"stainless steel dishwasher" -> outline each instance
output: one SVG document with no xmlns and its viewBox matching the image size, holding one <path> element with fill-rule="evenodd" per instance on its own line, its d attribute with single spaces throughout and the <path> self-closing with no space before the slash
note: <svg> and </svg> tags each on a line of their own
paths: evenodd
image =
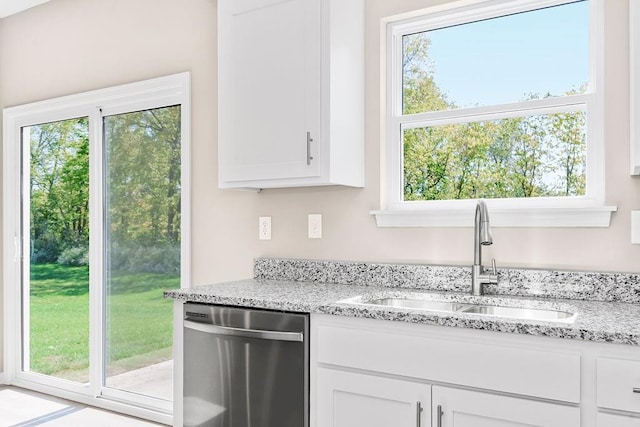
<svg viewBox="0 0 640 427">
<path fill-rule="evenodd" d="M 309 316 L 304 314 L 280 312 L 265 310 L 187 303 L 184 308 L 184 427 L 309 427 Z"/>
</svg>

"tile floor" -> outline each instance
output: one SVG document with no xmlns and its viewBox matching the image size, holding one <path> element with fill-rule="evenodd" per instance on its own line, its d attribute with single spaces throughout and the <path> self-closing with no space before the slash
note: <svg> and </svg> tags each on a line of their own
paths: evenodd
<svg viewBox="0 0 640 427">
<path fill-rule="evenodd" d="M 0 427 L 31 427 L 35 426 L 58 427 L 153 427 L 162 425 L 126 416 L 115 413 L 23 389 L 12 387 L 0 386 Z"/>
</svg>

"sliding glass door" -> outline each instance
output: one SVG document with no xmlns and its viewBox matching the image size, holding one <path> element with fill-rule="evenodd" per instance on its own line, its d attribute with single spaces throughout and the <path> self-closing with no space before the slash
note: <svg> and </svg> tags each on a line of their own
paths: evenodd
<svg viewBox="0 0 640 427">
<path fill-rule="evenodd" d="M 105 386 L 117 389 L 168 400 L 172 399 L 172 302 L 161 297 L 163 290 L 180 288 L 180 225 L 181 165 L 180 105 L 104 117 L 105 163 L 105 318 Z"/>
<path fill-rule="evenodd" d="M 89 128 L 87 116 L 22 127 L 22 174 L 24 194 L 23 203 L 23 252 L 23 370 L 83 384 L 89 382 L 89 210 Z"/>
<path fill-rule="evenodd" d="M 188 244 L 182 237 L 189 218 L 183 207 L 188 200 L 188 174 L 184 169 L 189 146 L 185 146 L 188 76 L 180 75 L 140 83 L 138 89 L 128 86 L 98 93 L 92 103 L 65 109 L 65 97 L 58 108 L 42 112 L 41 104 L 5 111 L 5 126 L 15 130 L 5 151 L 5 199 L 14 201 L 5 211 L 5 284 L 12 283 L 4 308 L 7 321 L 7 341 L 20 343 L 7 351 L 7 380 L 14 384 L 50 392 L 63 389 L 66 397 L 77 395 L 79 400 L 96 399 L 95 404 L 136 409 L 129 413 L 146 417 L 150 412 L 171 415 L 173 394 L 173 302 L 163 298 L 163 291 L 186 286 L 188 279 L 184 266 Z M 156 419 L 167 423 L 166 415 Z M 121 90 L 121 99 L 113 95 Z"/>
</svg>

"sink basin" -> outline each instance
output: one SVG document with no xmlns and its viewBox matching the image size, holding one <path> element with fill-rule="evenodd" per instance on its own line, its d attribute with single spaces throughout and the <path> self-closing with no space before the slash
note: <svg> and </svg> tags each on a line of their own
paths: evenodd
<svg viewBox="0 0 640 427">
<path fill-rule="evenodd" d="M 367 300 L 366 304 L 378 305 L 392 307 L 427 310 L 432 311 L 444 311 L 448 312 L 457 311 L 470 306 L 467 304 L 463 304 L 455 302 L 418 299 L 404 298 L 384 298 L 368 301 Z"/>
<path fill-rule="evenodd" d="M 570 319 L 575 314 L 569 312 L 550 309 L 514 307 L 483 305 L 475 305 L 463 310 L 463 312 L 468 313 L 483 314 L 502 317 L 506 317 L 531 320 L 554 321 L 558 321 Z"/>
<path fill-rule="evenodd" d="M 339 302 L 345 303 L 415 310 L 422 310 L 435 312 L 458 313 L 492 316 L 524 320 L 569 323 L 574 322 L 577 316 L 571 307 L 539 301 L 517 300 L 510 301 L 502 299 L 493 304 L 490 297 L 475 297 L 464 295 L 458 295 L 450 300 L 448 296 L 444 298 L 440 295 L 421 294 L 397 295 L 381 298 L 368 299 L 362 296 L 348 299 Z"/>
</svg>

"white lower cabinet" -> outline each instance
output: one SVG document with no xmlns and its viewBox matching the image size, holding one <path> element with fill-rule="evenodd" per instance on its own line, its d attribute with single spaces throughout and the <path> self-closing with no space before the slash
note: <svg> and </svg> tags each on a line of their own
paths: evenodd
<svg viewBox="0 0 640 427">
<path fill-rule="evenodd" d="M 425 427 L 430 425 L 431 386 L 415 382 L 336 370 L 320 368 L 317 375 L 318 389 L 317 404 L 318 426 L 327 427 Z"/>
<path fill-rule="evenodd" d="M 640 427 L 640 418 L 623 415 L 612 414 L 604 413 L 598 413 L 598 427 Z"/>
<path fill-rule="evenodd" d="M 318 388 L 317 417 L 319 427 L 494 427 L 580 427 L 580 410 L 576 407 L 448 387 L 438 386 L 418 382 L 319 367 L 317 379 Z"/>
<path fill-rule="evenodd" d="M 432 392 L 432 426 L 437 427 L 525 427 L 541 426 L 550 427 L 580 427 L 580 408 L 519 398 L 433 385 Z"/>
<path fill-rule="evenodd" d="M 640 427 L 640 347 L 636 346 L 474 330 L 359 318 L 311 314 L 311 427 L 620 427 Z"/>
</svg>

